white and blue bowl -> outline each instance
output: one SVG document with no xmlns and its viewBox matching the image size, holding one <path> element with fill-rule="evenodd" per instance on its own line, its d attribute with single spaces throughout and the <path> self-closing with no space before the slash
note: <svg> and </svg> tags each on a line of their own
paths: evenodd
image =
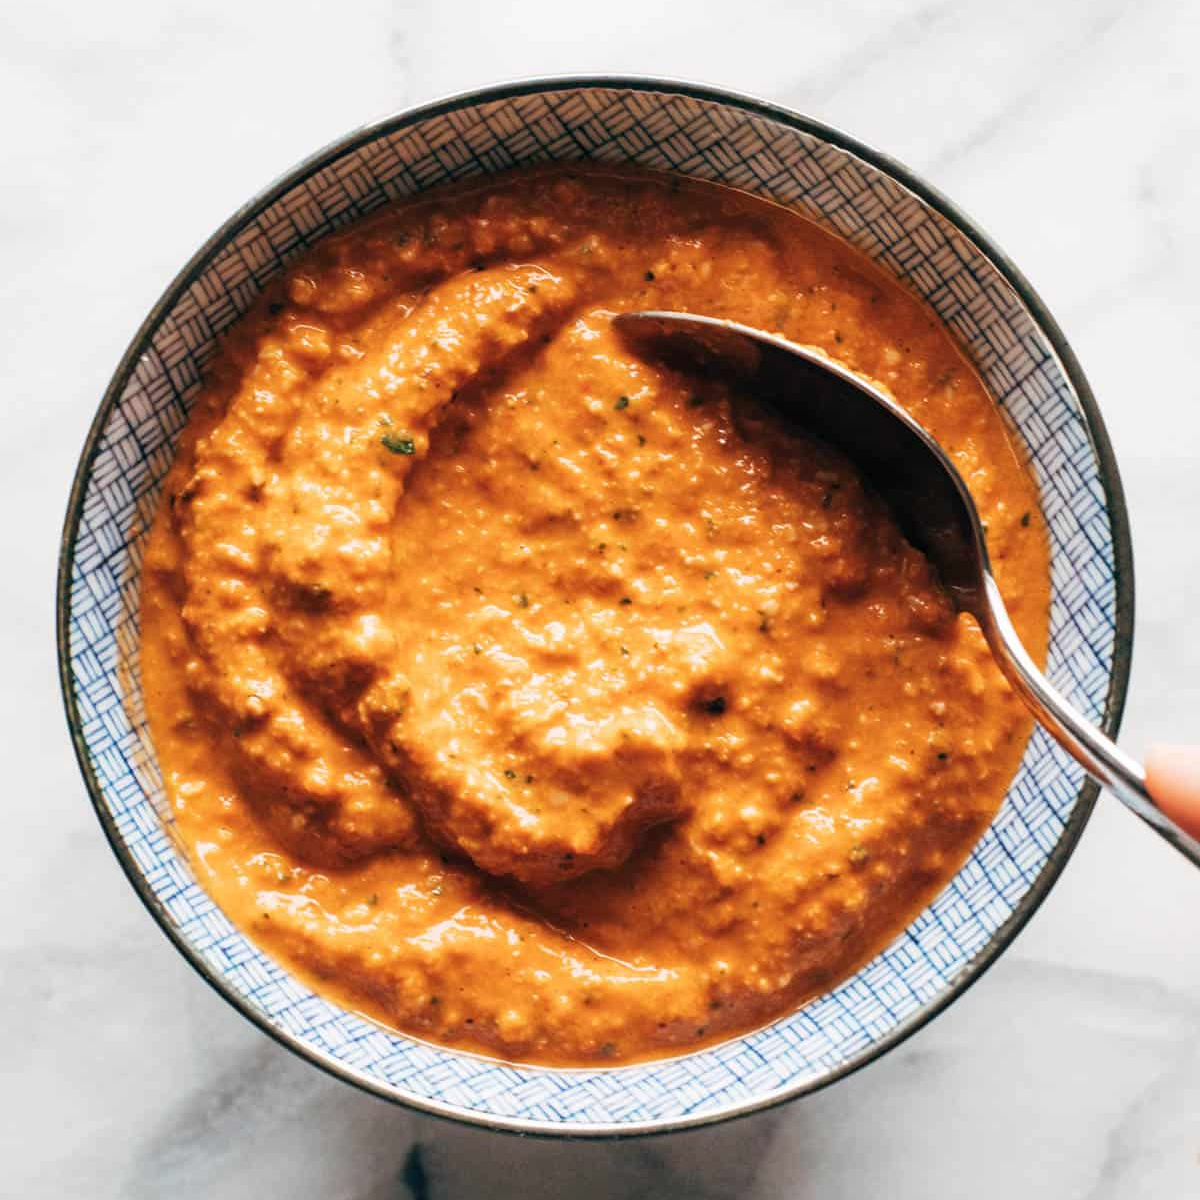
<svg viewBox="0 0 1200 1200">
<path fill-rule="evenodd" d="M 1039 485 L 1052 547 L 1051 678 L 1085 714 L 1115 733 L 1130 665 L 1133 586 L 1128 528 L 1117 469 L 1091 390 L 1056 324 L 1021 274 L 960 211 L 900 164 L 811 119 L 745 97 L 675 82 L 604 77 L 523 82 L 456 96 L 361 128 L 302 163 L 235 214 L 185 266 L 141 326 L 112 379 L 86 441 L 70 497 L 58 581 L 58 652 L 68 719 L 84 778 L 108 838 L 132 883 L 162 928 L 202 976 L 249 1019 L 312 1063 L 371 1092 L 440 1115 L 511 1131 L 591 1136 L 662 1132 L 738 1115 L 816 1090 L 880 1056 L 934 1016 L 981 974 L 1029 918 L 1056 879 L 1087 821 L 1098 790 L 1044 732 L 1035 732 L 1001 810 L 963 868 L 906 931 L 851 979 L 771 1026 L 687 1056 L 623 1068 L 567 1070 L 509 1065 L 420 1042 L 385 1029 L 313 993 L 236 929 L 198 884 L 176 841 L 145 719 L 139 676 L 139 576 L 145 540 L 175 445 L 219 335 L 248 308 L 264 284 L 320 237 L 382 205 L 446 181 L 551 160 L 630 162 L 730 184 L 794 208 L 855 244 L 925 299 L 959 336 L 1027 453 Z"/>
</svg>

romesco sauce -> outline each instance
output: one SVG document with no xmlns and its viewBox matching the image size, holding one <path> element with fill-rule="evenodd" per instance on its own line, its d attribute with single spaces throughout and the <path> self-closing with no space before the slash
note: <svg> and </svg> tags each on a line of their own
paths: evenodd
<svg viewBox="0 0 1200 1200">
<path fill-rule="evenodd" d="M 434 193 L 389 209 L 315 246 L 226 338 L 168 476 L 143 569 L 141 664 L 151 726 L 180 833 L 200 879 L 228 915 L 270 953 L 335 997 L 401 1030 L 449 1045 L 540 1063 L 621 1062 L 690 1048 L 772 1019 L 851 973 L 950 878 L 997 809 L 1031 728 L 970 619 L 955 615 L 932 572 L 846 460 L 725 387 L 639 359 L 610 328 L 613 312 L 655 307 L 733 318 L 818 347 L 889 390 L 952 454 L 986 520 L 997 577 L 1027 646 L 1045 650 L 1049 559 L 1034 488 L 996 408 L 950 334 L 921 302 L 854 249 L 795 214 L 730 190 L 637 171 L 552 167 Z"/>
</svg>

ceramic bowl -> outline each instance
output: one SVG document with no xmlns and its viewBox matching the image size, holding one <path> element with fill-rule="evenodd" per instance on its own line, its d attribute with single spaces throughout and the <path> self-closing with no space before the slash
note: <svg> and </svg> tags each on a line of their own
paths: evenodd
<svg viewBox="0 0 1200 1200">
<path fill-rule="evenodd" d="M 587 78 L 523 82 L 452 97 L 361 128 L 308 159 L 243 207 L 202 246 L 151 311 L 114 374 L 86 441 L 69 502 L 58 589 L 59 655 L 68 720 L 88 790 L 119 860 L 155 919 L 193 966 L 246 1017 L 313 1064 L 376 1094 L 437 1114 L 507 1130 L 572 1135 L 612 1135 L 666 1131 L 739 1115 L 812 1091 L 881 1056 L 945 1007 L 992 963 L 1047 894 L 1081 833 L 1097 794 L 1075 763 L 1042 732 L 1036 732 L 999 813 L 959 873 L 905 932 L 850 980 L 768 1027 L 684 1057 L 622 1068 L 565 1070 L 515 1066 L 429 1045 L 387 1030 L 313 993 L 238 931 L 198 885 L 173 836 L 140 695 L 138 581 L 143 547 L 174 447 L 218 335 L 248 307 L 264 284 L 314 240 L 382 205 L 446 181 L 548 160 L 631 162 L 730 184 L 797 209 L 856 245 L 923 297 L 960 338 L 1027 452 L 1039 485 L 1052 545 L 1053 588 L 1049 674 L 1083 712 L 1114 733 L 1123 701 L 1131 653 L 1132 577 L 1127 523 L 1116 466 L 1089 386 L 1055 322 L 1028 283 L 987 237 L 947 200 L 894 161 L 815 121 L 748 98 L 698 86 L 649 79 Z"/>
</svg>

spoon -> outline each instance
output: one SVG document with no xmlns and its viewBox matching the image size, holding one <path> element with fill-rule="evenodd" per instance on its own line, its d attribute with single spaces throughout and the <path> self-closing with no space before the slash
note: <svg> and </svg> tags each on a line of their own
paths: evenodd
<svg viewBox="0 0 1200 1200">
<path fill-rule="evenodd" d="M 982 523 L 962 477 L 936 440 L 889 396 L 820 351 L 735 322 L 676 312 L 649 311 L 616 315 L 613 325 L 637 347 L 678 366 L 730 375 L 765 398 L 773 400 L 818 437 L 845 453 L 891 508 L 906 538 L 932 562 L 956 609 L 975 617 L 1002 672 L 1039 721 L 1089 773 L 1175 848 L 1200 867 L 1200 843 L 1162 813 L 1148 789 L 1145 769 L 1077 711 L 1045 677 L 1021 642 L 993 576 Z"/>
</svg>

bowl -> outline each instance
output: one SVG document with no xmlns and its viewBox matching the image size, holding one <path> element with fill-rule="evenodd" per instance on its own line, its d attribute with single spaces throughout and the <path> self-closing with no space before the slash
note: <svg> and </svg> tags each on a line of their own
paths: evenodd
<svg viewBox="0 0 1200 1200">
<path fill-rule="evenodd" d="M 630 162 L 730 184 L 797 209 L 855 244 L 918 293 L 958 335 L 1024 446 L 1039 486 L 1052 548 L 1051 678 L 1088 717 L 1116 732 L 1130 665 L 1133 585 L 1127 520 L 1115 461 L 1091 391 L 1058 327 L 1030 285 L 972 221 L 902 165 L 819 122 L 743 96 L 689 84 L 641 78 L 596 77 L 522 82 L 457 95 L 362 127 L 306 160 L 235 213 L 195 254 L 152 309 L 117 368 L 86 440 L 69 501 L 57 584 L 59 661 L 68 722 L 84 778 L 105 832 L 134 887 L 171 940 L 206 980 L 260 1028 L 314 1064 L 375 1094 L 441 1115 L 503 1130 L 580 1136 L 629 1135 L 683 1128 L 751 1112 L 824 1086 L 886 1053 L 961 994 L 1012 940 L 1056 880 L 1087 820 L 1098 790 L 1043 731 L 1036 731 L 999 812 L 961 870 L 903 934 L 848 981 L 767 1027 L 686 1056 L 626 1067 L 570 1070 L 512 1065 L 424 1043 L 391 1031 L 312 993 L 235 928 L 200 887 L 174 838 L 144 713 L 138 666 L 139 568 L 160 487 L 216 339 L 251 303 L 264 284 L 315 239 L 387 202 L 446 181 L 552 159 Z"/>
</svg>

